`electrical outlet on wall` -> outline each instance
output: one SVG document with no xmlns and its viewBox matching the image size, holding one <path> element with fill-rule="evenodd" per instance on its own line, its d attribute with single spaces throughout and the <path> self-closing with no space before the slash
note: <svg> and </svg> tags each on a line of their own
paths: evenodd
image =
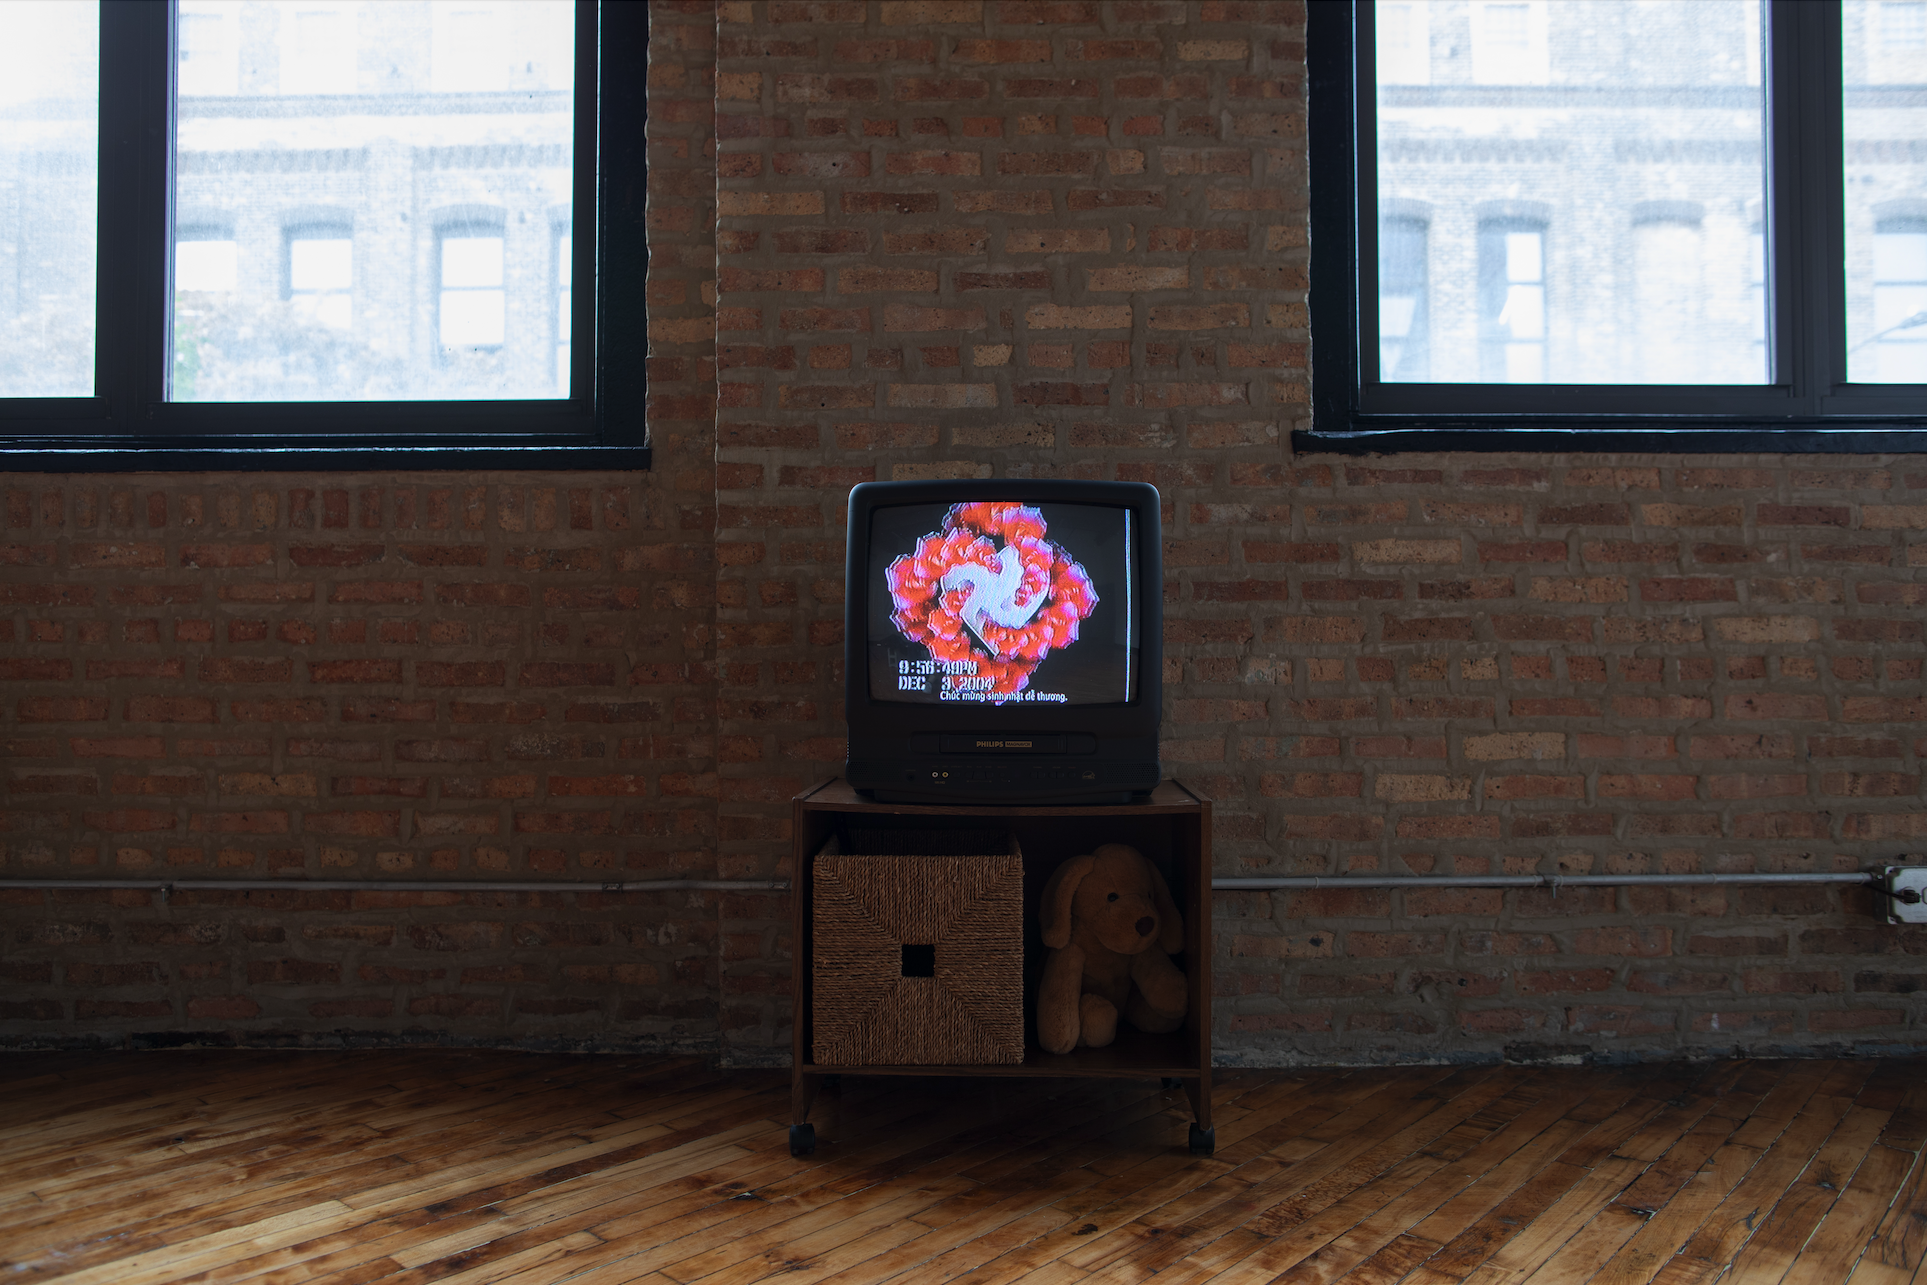
<svg viewBox="0 0 1927 1285">
<path fill-rule="evenodd" d="M 1886 922 L 1916 924 L 1927 923 L 1927 865 L 1911 866 L 1888 866 L 1883 869 L 1882 889 L 1886 892 Z"/>
</svg>

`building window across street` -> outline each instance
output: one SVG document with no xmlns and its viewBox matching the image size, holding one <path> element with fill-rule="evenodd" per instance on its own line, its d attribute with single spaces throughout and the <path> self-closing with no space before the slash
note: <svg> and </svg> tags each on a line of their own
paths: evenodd
<svg viewBox="0 0 1927 1285">
<path fill-rule="evenodd" d="M 308 228 L 290 232 L 288 239 L 288 298 L 294 303 L 293 315 L 306 323 L 344 332 L 352 328 L 353 244 L 352 233 L 346 228 Z"/>
<path fill-rule="evenodd" d="M 1393 0 L 1310 7 L 1312 202 L 1313 443 L 1360 449 L 1455 445 L 1521 448 L 1528 432 L 1562 444 L 1704 449 L 1721 438 L 1742 449 L 1922 449 L 1927 418 L 1927 0 L 1640 0 Z"/>
<path fill-rule="evenodd" d="M 610 44 L 627 49 L 612 95 L 639 111 L 647 10 L 570 0 L 192 0 L 136 5 L 13 0 L 0 7 L 0 198 L 0 283 L 0 451 L 27 467 L 26 446 L 87 448 L 90 432 L 122 451 L 157 433 L 156 449 L 275 442 L 429 445 L 461 436 L 488 450 L 535 441 L 640 451 L 640 417 L 614 428 L 595 396 L 594 354 L 570 340 L 602 303 L 569 288 L 577 276 L 597 281 L 572 222 L 598 213 L 597 182 L 641 161 L 639 136 L 602 151 L 595 59 Z M 605 232 L 601 245 L 640 234 L 641 211 Z M 465 404 L 460 417 L 434 411 L 440 402 Z"/>
<path fill-rule="evenodd" d="M 444 234 L 440 241 L 439 341 L 444 351 L 453 351 L 500 348 L 506 340 L 506 292 L 504 288 L 504 238 L 500 234 L 477 230 L 463 230 Z"/>
</svg>

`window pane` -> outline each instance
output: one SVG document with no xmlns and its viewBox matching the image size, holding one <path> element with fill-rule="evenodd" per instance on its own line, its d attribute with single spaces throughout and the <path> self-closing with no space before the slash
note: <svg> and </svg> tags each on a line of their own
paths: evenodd
<svg viewBox="0 0 1927 1285">
<path fill-rule="evenodd" d="M 98 6 L 58 0 L 12 0 L 0 7 L 0 396 L 91 396 L 94 392 L 99 50 Z"/>
<path fill-rule="evenodd" d="M 170 398 L 183 401 L 343 401 L 441 399 L 544 399 L 568 394 L 557 382 L 555 227 L 568 224 L 573 183 L 575 5 L 564 0 L 181 0 L 173 192 L 177 221 Z"/>
<path fill-rule="evenodd" d="M 1927 165 L 1921 161 L 1927 139 L 1927 0 L 1851 0 L 1844 6 L 1845 254 L 1846 259 L 1848 379 L 1859 383 L 1927 383 Z"/>
<path fill-rule="evenodd" d="M 1379 377 L 1388 382 L 1619 384 L 1766 382 L 1764 240 L 1758 234 L 1765 190 L 1760 0 L 1436 0 L 1398 0 L 1395 22 L 1378 24 Z M 1414 361 L 1411 335 L 1422 316 L 1425 357 Z"/>
</svg>

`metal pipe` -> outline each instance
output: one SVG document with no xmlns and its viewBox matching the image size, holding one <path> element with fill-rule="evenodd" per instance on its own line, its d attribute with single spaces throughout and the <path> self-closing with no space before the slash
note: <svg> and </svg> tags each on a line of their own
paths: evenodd
<svg viewBox="0 0 1927 1285">
<path fill-rule="evenodd" d="M 1327 876 L 1262 877 L 1213 879 L 1213 891 L 1348 888 L 1459 887 L 1531 887 L 1555 889 L 1570 886 L 1784 885 L 1791 884 L 1874 884 L 1880 877 L 1867 871 L 1817 874 L 1727 873 L 1646 875 L 1559 875 L 1555 874 L 1379 877 Z"/>
<path fill-rule="evenodd" d="M 204 890 L 233 891 L 299 890 L 304 891 L 475 892 L 582 892 L 605 893 L 680 891 L 789 891 L 790 880 L 725 880 L 669 879 L 593 883 L 586 881 L 516 882 L 261 879 L 243 880 L 0 879 L 0 889 L 62 889 L 77 890 L 158 889 L 166 892 Z M 1585 875 L 1329 876 L 1232 877 L 1212 879 L 1213 891 L 1262 891 L 1288 889 L 1381 889 L 1451 887 L 1546 888 L 1593 886 L 1789 885 L 1875 885 L 1881 877 L 1871 872 L 1831 873 L 1746 873 Z"/>
<path fill-rule="evenodd" d="M 304 891 L 511 892 L 574 892 L 611 893 L 691 890 L 712 891 L 787 891 L 790 885 L 787 880 L 734 880 L 667 879 L 595 883 L 584 881 L 521 882 L 419 881 L 267 879 L 232 880 L 0 879 L 0 889 L 159 889 L 165 893 L 204 890 L 237 891 L 292 890 Z"/>
</svg>

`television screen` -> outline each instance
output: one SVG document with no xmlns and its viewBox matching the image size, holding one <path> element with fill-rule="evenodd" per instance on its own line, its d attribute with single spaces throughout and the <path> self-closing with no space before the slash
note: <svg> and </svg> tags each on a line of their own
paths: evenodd
<svg viewBox="0 0 1927 1285">
<path fill-rule="evenodd" d="M 869 694 L 874 701 L 975 706 L 1127 704 L 1137 695 L 1140 609 L 1134 602 L 1134 535 L 1130 508 L 1086 503 L 1025 503 L 1000 500 L 879 507 L 872 514 L 869 544 L 866 641 Z"/>
</svg>

